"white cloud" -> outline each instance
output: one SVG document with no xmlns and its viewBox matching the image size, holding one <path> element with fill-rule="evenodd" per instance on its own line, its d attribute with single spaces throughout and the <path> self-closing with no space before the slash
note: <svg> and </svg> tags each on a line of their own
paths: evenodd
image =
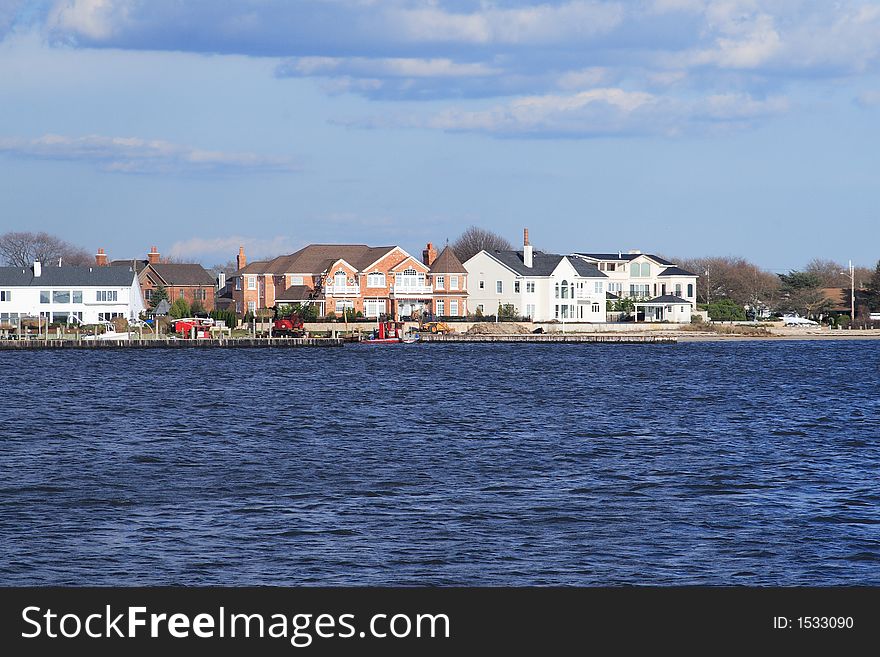
<svg viewBox="0 0 880 657">
<path fill-rule="evenodd" d="M 435 114 L 426 119 L 389 119 L 409 127 L 418 127 L 457 132 L 476 132 L 494 136 L 547 137 L 572 137 L 579 138 L 649 134 L 676 136 L 702 130 L 713 130 L 747 126 L 754 120 L 784 114 L 790 106 L 784 97 L 757 99 L 747 94 L 723 94 L 685 101 L 614 88 L 604 88 L 567 95 L 556 94 L 518 98 L 486 109 L 474 110 L 451 108 Z M 387 125 L 387 121 L 377 121 L 376 125 Z"/>
<path fill-rule="evenodd" d="M 106 40 L 123 30 L 129 22 L 133 3 L 129 0 L 63 0 L 56 3 L 48 15 L 47 26 L 50 30 L 84 37 L 95 40 Z"/>
<path fill-rule="evenodd" d="M 880 91 L 876 90 L 868 90 L 859 94 L 854 100 L 857 105 L 863 108 L 868 108 L 880 105 Z"/>
<path fill-rule="evenodd" d="M 599 2 L 576 0 L 556 5 L 544 4 L 519 8 L 502 9 L 488 2 L 478 11 L 470 13 L 452 13 L 436 5 L 425 8 L 403 9 L 389 12 L 389 19 L 406 40 L 421 42 L 445 42 L 483 44 L 549 44 L 586 39 L 610 31 L 623 20 L 624 12 L 622 5 L 615 2 Z"/>
<path fill-rule="evenodd" d="M 95 135 L 75 137 L 47 134 L 35 139 L 11 138 L 0 138 L 0 152 L 15 156 L 32 158 L 91 162 L 97 164 L 103 171 L 125 173 L 177 173 L 181 172 L 210 173 L 233 172 L 287 172 L 297 170 L 289 159 L 259 155 L 252 153 L 214 151 L 188 147 L 161 140 L 149 140 L 136 137 L 110 137 Z"/>
<path fill-rule="evenodd" d="M 279 66 L 278 75 L 323 76 L 353 75 L 371 77 L 466 77 L 496 75 L 502 71 L 483 63 L 459 63 L 447 58 L 433 58 L 429 59 L 409 58 L 326 57 L 325 57 L 302 57 L 287 61 Z"/>
</svg>

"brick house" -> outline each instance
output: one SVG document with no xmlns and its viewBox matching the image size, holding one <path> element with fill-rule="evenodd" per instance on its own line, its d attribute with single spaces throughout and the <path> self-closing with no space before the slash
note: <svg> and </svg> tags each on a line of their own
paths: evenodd
<svg viewBox="0 0 880 657">
<path fill-rule="evenodd" d="M 432 313 L 437 316 L 444 317 L 463 317 L 468 314 L 467 301 L 467 271 L 448 244 L 438 255 L 432 243 L 428 243 L 423 251 L 423 263 L 430 267 L 430 283 L 433 289 Z"/>
<path fill-rule="evenodd" d="M 307 246 L 292 254 L 280 256 L 272 260 L 247 263 L 244 249 L 240 248 L 237 260 L 237 271 L 230 276 L 235 309 L 240 314 L 266 308 L 271 308 L 277 304 L 311 303 L 317 306 L 319 315 L 339 314 L 348 308 L 370 318 L 382 314 L 409 316 L 430 308 L 433 294 L 429 279 L 429 267 L 398 246 L 371 247 L 366 245 L 338 244 L 318 244 Z"/>
<path fill-rule="evenodd" d="M 115 260 L 108 263 L 104 249 L 99 249 L 95 259 L 98 266 L 117 266 L 122 265 L 134 267 L 137 272 L 145 306 L 150 308 L 153 291 L 161 286 L 165 287 L 170 304 L 179 299 L 184 299 L 191 305 L 198 300 L 208 313 L 215 309 L 215 283 L 213 277 L 200 263 L 162 263 L 157 247 L 153 246 L 148 254 L 146 260 Z"/>
</svg>

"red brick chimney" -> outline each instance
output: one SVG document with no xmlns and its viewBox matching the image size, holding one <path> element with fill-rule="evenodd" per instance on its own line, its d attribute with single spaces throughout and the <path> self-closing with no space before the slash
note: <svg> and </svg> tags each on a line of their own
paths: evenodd
<svg viewBox="0 0 880 657">
<path fill-rule="evenodd" d="M 438 254 L 436 249 L 432 243 L 427 243 L 426 248 L 423 250 L 422 255 L 424 264 L 430 267 L 436 259 Z"/>
<path fill-rule="evenodd" d="M 96 266 L 100 266 L 102 267 L 108 265 L 108 259 L 103 248 L 98 248 L 95 258 Z"/>
<path fill-rule="evenodd" d="M 531 268 L 533 265 L 533 248 L 529 241 L 528 228 L 524 228 L 523 256 L 523 262 L 526 267 Z"/>
<path fill-rule="evenodd" d="M 160 254 L 158 251 L 156 246 L 152 246 L 151 251 L 147 254 L 148 260 L 150 264 L 155 264 L 160 262 Z"/>
<path fill-rule="evenodd" d="M 236 261 L 237 269 L 239 270 L 243 269 L 246 265 L 246 258 L 243 246 L 240 246 L 239 252 L 237 256 Z"/>
</svg>

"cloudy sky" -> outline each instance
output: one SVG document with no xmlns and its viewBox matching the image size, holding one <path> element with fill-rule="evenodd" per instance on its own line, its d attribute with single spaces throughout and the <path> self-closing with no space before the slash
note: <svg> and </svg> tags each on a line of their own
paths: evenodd
<svg viewBox="0 0 880 657">
<path fill-rule="evenodd" d="M 775 271 L 798 267 L 819 255 L 871 266 L 880 256 L 880 75 L 880 3 L 857 0 L 563 0 L 538 2 L 483 0 L 0 0 L 0 230 L 47 230 L 91 249 L 103 246 L 112 257 L 143 256 L 153 243 L 164 253 L 211 263 L 229 260 L 243 243 L 252 257 L 289 251 L 310 242 L 398 243 L 415 252 L 428 240 L 441 244 L 472 223 L 499 231 L 516 243 L 527 225 L 534 243 L 548 251 L 641 249 L 671 255 L 744 255 Z"/>
</svg>

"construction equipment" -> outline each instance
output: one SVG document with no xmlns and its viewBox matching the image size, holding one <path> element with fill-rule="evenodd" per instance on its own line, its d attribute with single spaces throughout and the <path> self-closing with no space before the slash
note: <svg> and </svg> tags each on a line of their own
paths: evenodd
<svg viewBox="0 0 880 657">
<path fill-rule="evenodd" d="M 454 328 L 450 326 L 445 322 L 439 321 L 429 321 L 427 322 L 423 322 L 420 326 L 420 331 L 425 332 L 429 332 L 435 334 L 450 334 L 455 332 Z"/>
<path fill-rule="evenodd" d="M 303 337 L 305 334 L 304 323 L 302 317 L 295 313 L 276 317 L 273 323 L 272 330 L 273 335 L 281 337 Z"/>
</svg>

